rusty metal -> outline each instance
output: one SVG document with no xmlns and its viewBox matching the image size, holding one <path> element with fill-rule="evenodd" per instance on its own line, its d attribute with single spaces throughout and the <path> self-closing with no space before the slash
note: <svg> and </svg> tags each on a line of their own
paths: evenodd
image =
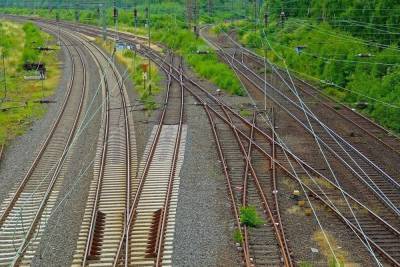
<svg viewBox="0 0 400 267">
<path fill-rule="evenodd" d="M 228 193 L 233 211 L 236 225 L 237 229 L 240 233 L 241 236 L 244 236 L 241 227 L 240 219 L 239 214 L 236 203 L 232 186 L 231 181 L 232 180 L 228 171 L 228 168 L 220 142 L 215 124 L 209 111 L 209 107 L 204 103 L 203 104 L 210 123 L 214 138 L 217 148 L 219 158 L 222 165 L 223 170 L 228 190 Z M 244 238 L 242 245 L 244 261 L 246 267 L 250 267 L 251 263 L 248 250 L 248 240 L 247 235 L 245 240 Z"/>
<path fill-rule="evenodd" d="M 163 253 L 162 252 L 164 241 L 165 230 L 168 216 L 169 208 L 173 186 L 177 162 L 179 153 L 179 149 L 181 141 L 182 130 L 184 109 L 184 87 L 182 77 L 182 67 L 180 64 L 180 69 L 181 73 L 179 82 L 181 90 L 180 106 L 179 117 L 178 132 L 175 141 L 175 145 L 173 155 L 172 164 L 168 181 L 168 188 L 164 203 L 164 208 L 162 209 L 161 226 L 159 233 L 158 231 L 157 250 L 156 255 L 157 255 L 156 259 L 155 266 L 161 266 Z"/>
<path fill-rule="evenodd" d="M 346 192 L 344 192 L 347 197 L 367 211 L 371 216 L 376 218 L 379 222 L 385 225 L 394 233 L 398 236 L 400 233 L 389 224 L 353 197 Z M 313 191 L 307 185 L 303 184 L 307 190 L 326 205 L 338 216 L 348 225 L 357 231 L 359 231 L 359 229 L 353 225 L 338 211 L 333 207 L 328 204 L 323 198 Z M 306 163 L 293 154 L 287 151 L 290 157 L 301 165 L 310 170 L 315 174 L 323 178 L 325 177 Z M 371 244 L 387 259 L 396 265 L 400 265 L 391 256 L 376 244 L 368 237 L 369 240 L 371 240 Z M 279 168 L 284 169 L 284 166 L 277 162 L 264 150 L 253 141 L 249 140 L 250 144 L 251 142 L 255 148 L 262 152 L 265 156 L 270 158 L 270 160 L 275 162 L 276 166 Z M 211 100 L 216 98 L 210 95 L 193 81 L 185 77 L 184 77 L 190 84 L 195 85 L 196 88 L 201 90 L 203 94 L 204 92 Z M 261 130 L 256 127 L 255 128 L 256 131 L 263 136 L 268 140 L 271 140 L 272 138 L 268 136 Z M 336 190 L 341 190 L 328 179 L 326 179 Z M 194 92 L 187 88 L 189 92 L 193 95 L 199 100 L 202 98 L 196 96 Z M 210 110 L 218 116 L 222 116 L 210 107 L 206 110 Z M 245 138 L 249 137 L 238 129 L 238 133 Z M 284 170 L 291 178 L 296 179 L 288 170 Z M 128 36 L 129 41 L 134 41 L 132 37 Z M 240 118 L 234 111 L 230 111 L 237 117 Z M 280 149 L 285 149 L 281 147 L 280 148 L 279 144 L 274 142 Z M 221 118 L 225 123 L 229 123 L 229 122 Z M 245 119 L 241 118 L 245 123 L 247 123 Z M 199 101 L 204 104 L 206 102 Z M 229 109 L 229 106 L 224 108 Z M 303 182 L 298 180 L 298 182 Z"/>
<path fill-rule="evenodd" d="M 19 245 L 17 253 L 11 265 L 12 266 L 18 265 L 26 250 L 33 234 L 45 208 L 50 195 L 56 182 L 67 154 L 67 153 L 75 134 L 82 109 L 86 90 L 86 67 L 81 54 L 77 49 L 75 49 L 77 53 L 83 69 L 83 73 L 82 92 L 80 97 L 78 109 L 77 109 L 72 126 L 70 130 L 60 159 L 54 167 L 54 171 L 49 181 L 47 188 L 37 209 L 34 216 L 28 226 L 29 227 L 25 234 L 24 238 L 21 244 Z M 34 170 L 41 159 L 57 128 L 66 109 L 66 107 L 70 97 L 75 78 L 75 66 L 73 63 L 72 78 L 68 88 L 67 95 L 62 105 L 62 108 L 58 115 L 56 120 L 51 129 L 49 134 L 27 173 L 17 189 L 8 205 L 5 209 L 0 218 L 0 226 L 2 225 L 20 196 L 29 180 Z M 72 55 L 67 45 L 66 46 L 71 59 Z"/>
<path fill-rule="evenodd" d="M 255 184 L 260 195 L 261 201 L 262 199 L 262 204 L 267 212 L 269 218 L 270 218 L 272 226 L 275 232 L 276 237 L 284 260 L 285 265 L 290 267 L 294 265 L 293 264 L 290 254 L 287 254 L 288 249 L 287 248 L 288 246 L 286 240 L 284 240 L 282 236 L 283 228 L 281 231 L 282 224 L 277 222 L 273 214 L 271 206 L 261 185 L 260 181 L 256 172 L 250 160 L 249 155 L 246 151 L 243 143 L 239 135 L 236 127 L 231 127 L 234 125 L 231 117 L 221 104 L 221 108 L 223 112 L 230 124 L 229 125 L 232 129 L 235 134 L 236 139 L 239 144 L 242 154 L 246 161 L 246 166 L 248 165 Z M 249 145 L 253 142 L 251 138 L 249 140 Z M 252 124 L 251 129 L 254 129 L 254 124 Z"/>
</svg>

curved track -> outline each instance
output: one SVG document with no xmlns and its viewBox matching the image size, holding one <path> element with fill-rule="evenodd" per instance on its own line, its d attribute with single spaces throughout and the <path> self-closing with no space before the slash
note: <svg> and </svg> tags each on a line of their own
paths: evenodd
<svg viewBox="0 0 400 267">
<path fill-rule="evenodd" d="M 394 219 L 384 220 L 390 213 L 382 212 L 379 216 L 349 193 L 344 191 L 326 177 L 283 146 L 275 138 L 274 131 L 257 125 L 255 116 L 252 121 L 246 120 L 176 68 L 169 64 L 155 52 L 144 47 L 137 52 L 149 57 L 165 71 L 169 76 L 170 81 L 175 80 L 180 86 L 183 93 L 183 87 L 194 96 L 203 106 L 209 117 L 225 175 L 227 179 L 228 190 L 235 216 L 236 226 L 244 237 L 243 252 L 246 266 L 259 262 L 261 266 L 263 258 L 252 258 L 251 254 L 257 250 L 252 248 L 251 237 L 240 223 L 237 210 L 241 203 L 248 204 L 263 199 L 265 209 L 264 214 L 271 224 L 268 230 L 272 235 L 262 234 L 275 243 L 277 248 L 273 256 L 277 260 L 280 254 L 283 259 L 279 264 L 291 266 L 291 257 L 279 213 L 279 207 L 276 192 L 276 181 L 277 169 L 303 186 L 308 194 L 334 212 L 369 249 L 373 253 L 377 254 L 377 260 L 384 260 L 396 266 L 400 266 L 400 249 L 398 241 L 400 237 L 398 226 L 391 223 Z M 146 185 L 152 159 L 157 148 L 157 141 L 160 137 L 158 127 L 149 148 L 130 208 L 122 236 L 119 240 L 118 253 L 119 257 L 115 257 L 113 264 L 129 266 L 133 256 L 130 252 L 132 233 L 131 229 L 135 228 L 137 212 L 142 194 Z M 166 193 L 163 199 L 164 205 L 151 217 L 154 240 L 149 251 L 151 260 L 142 264 L 154 265 L 169 264 L 162 260 L 165 255 L 165 245 L 162 241 L 168 232 L 163 230 L 169 214 L 162 207 L 167 207 L 172 194 Z M 299 179 L 296 173 L 305 173 L 316 179 L 320 179 L 330 185 L 326 188 L 322 188 L 318 183 L 310 185 Z M 80 26 L 74 29 L 89 35 L 98 35 L 102 32 L 92 27 Z M 232 175 L 230 166 L 240 162 L 244 165 L 245 173 Z M 138 39 L 128 34 L 119 34 L 120 38 L 130 43 L 136 43 Z M 353 214 L 343 202 L 344 195 L 353 207 Z M 179 153 L 179 139 L 176 140 L 172 155 Z M 242 185 L 241 193 L 237 194 L 234 189 L 235 183 Z M 171 184 L 171 174 L 176 170 L 169 165 L 171 169 L 168 182 L 166 183 L 168 189 Z M 265 169 L 265 162 L 269 162 L 271 169 L 268 175 Z M 233 153 L 229 152 L 233 141 L 237 141 Z M 238 150 L 242 153 L 242 158 L 235 158 Z M 222 132 L 226 142 L 219 137 Z M 167 110 L 165 105 L 162 114 Z M 173 160 L 172 166 L 176 166 Z M 263 177 L 261 183 L 259 177 Z"/>
<path fill-rule="evenodd" d="M 217 116 L 226 124 L 230 127 L 238 129 L 239 134 L 243 140 L 252 140 L 246 133 L 253 127 L 258 139 L 263 141 L 254 141 L 253 146 L 268 160 L 275 162 L 276 167 L 284 172 L 288 176 L 304 186 L 309 194 L 313 195 L 315 199 L 319 201 L 331 210 L 353 231 L 355 236 L 361 236 L 361 239 L 371 247 L 373 251 L 388 261 L 395 265 L 399 265 L 399 250 L 397 241 L 400 237 L 400 233 L 397 227 L 385 220 L 385 214 L 381 217 L 360 202 L 349 193 L 344 191 L 339 188 L 323 175 L 283 147 L 264 131 L 257 127 L 251 126 L 252 124 L 211 95 L 192 80 L 183 75 L 183 79 L 186 89 L 208 108 L 210 112 Z M 320 178 L 329 183 L 332 187 L 329 194 L 317 187 L 318 190 L 309 186 L 295 176 L 288 166 L 295 164 L 300 171 L 306 169 L 308 173 Z M 356 206 L 360 213 L 358 215 L 359 220 L 355 222 L 353 217 L 345 207 L 341 206 L 343 193 L 348 198 L 351 204 Z M 267 152 L 270 148 L 273 143 L 277 148 L 289 155 L 289 159 L 285 162 L 279 162 L 279 151 L 276 160 Z M 144 51 L 139 51 L 161 65 L 166 63 L 153 51 L 143 47 Z M 222 114 L 212 107 L 225 105 L 225 109 L 235 118 L 234 123 L 229 122 L 226 118 L 226 114 Z M 101 31 L 88 27 L 81 26 L 80 30 L 88 34 L 95 35 L 99 35 Z M 139 39 L 130 35 L 120 33 L 119 37 L 130 43 L 136 43 Z M 237 123 L 247 131 L 239 130 Z M 268 148 L 261 145 L 266 142 L 269 143 Z M 174 75 L 174 79 L 179 79 Z"/>
<path fill-rule="evenodd" d="M 72 77 L 67 89 L 66 96 L 55 122 L 26 175 L 18 185 L 14 192 L 1 204 L 0 227 L 0 265 L 12 266 L 29 263 L 34 254 L 42 233 L 48 217 L 57 198 L 63 178 L 63 165 L 72 141 L 75 135 L 83 104 L 86 91 L 86 68 L 81 51 L 69 42 L 62 38 L 68 56 L 72 62 Z"/>
</svg>

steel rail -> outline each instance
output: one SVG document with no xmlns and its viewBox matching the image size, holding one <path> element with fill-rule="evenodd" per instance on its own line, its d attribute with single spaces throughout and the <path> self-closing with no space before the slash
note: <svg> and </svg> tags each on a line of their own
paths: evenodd
<svg viewBox="0 0 400 267">
<path fill-rule="evenodd" d="M 4 149 L 4 145 L 3 143 L 0 147 L 0 162 L 3 156 Z"/>
<path fill-rule="evenodd" d="M 348 193 L 340 188 L 323 175 L 310 166 L 285 148 L 283 147 L 275 140 L 274 144 L 281 149 L 283 149 L 300 165 L 305 167 L 317 175 L 325 180 L 337 190 L 341 191 L 354 202 L 368 212 L 368 214 L 384 225 L 395 235 L 400 236 L 400 232 L 367 207 L 352 196 Z M 389 254 L 385 251 L 378 245 L 369 237 L 367 237 L 369 241 L 378 251 L 382 255 L 387 259 L 393 263 L 397 264 L 396 260 Z M 361 235 L 362 231 L 359 229 L 332 206 L 327 206 L 335 212 L 344 223 L 353 229 L 357 228 L 356 232 Z M 216 105 L 224 105 L 217 100 L 214 96 L 210 94 L 203 88 L 195 82 L 189 79 L 187 80 L 190 82 L 207 95 L 207 97 L 216 101 Z M 249 127 L 250 123 L 234 111 L 228 107 L 223 106 L 243 122 Z M 264 132 L 257 127 L 254 127 L 255 130 L 269 141 L 273 142 L 273 139 Z M 269 154 L 255 143 L 250 140 L 249 141 L 265 155 Z M 313 191 L 318 198 L 322 200 L 324 204 L 330 204 L 321 197 Z M 219 116 L 222 116 L 210 106 L 208 105 L 209 109 Z M 207 105 L 202 98 L 196 97 L 203 105 Z M 243 132 L 238 130 L 239 134 L 246 138 L 248 138 Z M 190 88 L 186 87 L 189 92 L 193 95 L 196 95 Z M 305 184 L 306 189 L 312 189 L 307 186 Z M 275 160 L 271 159 L 277 164 L 279 163 Z M 224 121 L 228 124 L 230 122 Z"/>
<path fill-rule="evenodd" d="M 46 138 L 43 144 L 29 169 L 20 183 L 17 189 L 8 205 L 0 216 L 0 227 L 7 216 L 20 195 L 29 179 L 42 156 L 46 149 L 63 115 L 71 93 L 72 88 L 74 83 L 75 73 L 75 66 L 76 65 L 72 64 L 72 71 L 71 80 L 68 85 L 67 93 L 62 104 L 61 109 L 57 116 L 56 120 L 52 126 L 49 133 Z M 71 58 L 73 58 L 68 47 L 65 45 L 69 54 Z"/>
<path fill-rule="evenodd" d="M 215 114 L 228 125 L 233 129 L 236 129 L 241 136 L 246 139 L 253 144 L 254 147 L 270 160 L 275 162 L 276 166 L 283 170 L 287 175 L 304 186 L 315 198 L 319 200 L 337 215 L 342 221 L 359 235 L 363 235 L 362 231 L 348 219 L 338 210 L 328 202 L 321 196 L 310 187 L 303 182 L 294 175 L 284 166 L 276 160 L 274 160 L 272 156 L 254 141 L 249 138 L 246 134 L 238 129 L 236 125 L 234 125 L 227 120 L 224 116 L 220 114 L 206 103 L 202 101 L 202 104 L 206 106 Z M 369 209 L 355 199 L 351 196 L 345 191 L 343 191 L 351 200 L 364 209 L 374 218 L 379 221 L 393 233 L 393 235 L 400 237 L 400 232 L 389 225 L 378 216 Z M 369 242 L 379 253 L 393 264 L 400 267 L 400 263 L 395 259 L 379 245 L 368 236 L 366 236 Z M 299 159 L 293 158 L 299 165 L 303 166 L 313 173 L 318 174 L 318 172 L 308 166 Z M 335 190 L 342 190 L 334 184 L 329 181 Z M 199 96 L 195 97 L 200 101 L 203 99 Z M 280 144 L 276 144 L 276 145 L 282 149 L 286 149 L 279 146 Z M 197 96 L 193 91 L 191 95 Z M 273 140 L 271 136 L 269 140 Z M 290 151 L 287 155 L 291 155 Z"/>
<path fill-rule="evenodd" d="M 388 135 L 394 138 L 398 142 L 400 142 L 400 137 L 397 135 L 395 135 L 380 125 L 373 121 L 369 118 L 358 112 L 353 110 L 349 107 L 343 104 L 338 102 L 330 96 L 322 92 L 312 84 L 306 81 L 301 78 L 296 76 L 296 80 L 312 88 L 316 93 L 321 94 L 324 98 L 328 99 L 333 102 L 338 104 L 348 110 L 348 111 L 353 113 L 372 124 L 373 126 L 378 128 L 383 131 Z M 233 43 L 242 50 L 246 52 L 246 55 L 255 59 L 256 59 L 258 64 L 264 66 L 264 62 L 260 55 L 257 54 L 253 51 L 245 47 L 228 35 L 228 37 L 232 43 Z M 282 72 L 287 75 L 286 71 L 285 71 L 280 67 L 270 62 L 269 64 L 272 69 L 272 66 Z M 378 137 L 371 133 L 370 132 L 371 136 L 375 136 L 375 138 L 379 139 Z M 393 149 L 389 144 L 385 144 L 389 147 L 387 148 Z M 360 127 L 362 129 L 367 132 L 369 131 Z M 396 152 L 400 153 L 400 151 Z M 347 119 L 346 117 L 343 118 Z M 384 142 L 383 140 L 380 141 Z"/>
<path fill-rule="evenodd" d="M 289 266 L 290 267 L 294 265 L 291 258 L 289 252 L 287 241 L 283 239 L 283 227 L 281 221 L 280 223 L 276 222 L 275 217 L 273 214 L 271 206 L 263 189 L 261 185 L 260 180 L 247 152 L 241 139 L 239 136 L 237 127 L 232 127 L 236 140 L 238 143 L 242 154 L 250 171 L 252 177 L 258 191 L 260 195 L 261 201 L 264 208 L 267 212 L 268 216 L 270 219 L 283 257 L 285 266 Z M 233 126 L 233 122 L 231 117 L 223 106 L 220 106 L 229 123 Z M 252 140 L 250 137 L 249 143 L 249 147 L 251 148 Z M 252 132 L 254 129 L 254 124 L 252 124 Z"/>
<path fill-rule="evenodd" d="M 291 158 L 292 158 L 302 166 L 306 167 L 314 173 L 324 179 L 333 186 L 336 190 L 340 190 L 355 203 L 364 209 L 381 223 L 387 227 L 391 231 L 397 235 L 400 234 L 398 230 L 394 228 L 388 223 L 348 193 L 340 188 L 338 188 L 336 184 L 332 183 L 329 179 L 325 177 L 306 163 L 289 151 L 287 151 Z M 307 189 L 314 193 L 316 197 L 328 206 L 340 218 L 348 225 L 356 231 L 360 233 L 360 230 L 355 226 L 337 210 L 333 207 L 328 204 L 323 198 L 313 191 L 306 185 L 304 185 Z M 204 93 L 211 99 L 218 101 L 215 97 L 211 95 L 194 81 L 183 76 L 184 79 L 187 79 L 190 84 L 194 85 Z M 390 255 L 374 243 L 371 240 L 371 244 L 384 256 L 388 259 L 392 257 Z M 257 127 L 254 129 L 268 140 L 271 140 L 266 133 L 265 133 Z M 250 140 L 248 142 L 252 142 L 255 147 L 267 156 L 269 154 L 265 151 L 254 142 Z M 249 122 L 242 118 L 236 112 L 232 110 L 231 112 L 237 117 L 242 119 L 245 124 Z M 276 163 L 278 167 L 282 166 L 275 160 L 272 158 L 270 159 Z M 186 86 L 186 89 L 191 92 L 192 96 L 195 93 Z M 286 150 L 285 148 L 280 147 L 280 144 L 275 141 L 276 146 Z M 242 131 L 238 131 L 240 135 L 247 137 Z M 134 41 L 130 36 L 127 41 Z M 220 116 L 219 112 L 215 113 Z M 225 108 L 229 110 L 229 106 Z M 197 99 L 201 101 L 201 98 Z M 199 101 L 205 104 L 205 102 Z M 212 107 L 210 107 L 212 111 Z M 289 176 L 293 178 L 295 177 Z"/>
<path fill-rule="evenodd" d="M 345 109 L 345 111 L 355 115 L 359 119 L 361 119 L 370 124 L 371 126 L 376 128 L 385 133 L 389 137 L 394 139 L 391 141 L 400 143 L 400 138 L 396 135 L 392 133 L 367 117 L 360 113 L 355 111 L 346 105 L 342 103 L 337 101 L 330 96 L 319 90 L 313 85 L 306 81 L 295 76 L 295 81 L 304 84 L 308 88 L 313 88 L 311 89 L 307 89 L 301 86 L 296 87 L 301 90 L 300 91 L 316 100 L 326 108 L 348 122 L 354 125 L 361 130 L 391 151 L 400 156 L 400 150 L 396 149 L 386 141 L 381 138 L 377 135 L 372 132 L 366 127 L 355 121 L 355 119 L 350 118 L 331 105 L 330 103 L 339 105 L 340 107 Z M 258 58 L 249 53 L 245 53 L 246 56 L 255 60 L 255 62 L 261 66 L 261 62 L 257 61 L 261 58 Z M 275 65 L 274 64 L 274 68 L 278 70 L 281 74 L 287 76 L 285 72 Z"/>
<path fill-rule="evenodd" d="M 175 178 L 176 170 L 178 159 L 181 140 L 183 122 L 184 108 L 184 87 L 182 77 L 182 66 L 181 63 L 179 67 L 181 72 L 179 84 L 181 93 L 180 102 L 179 118 L 177 135 L 176 135 L 172 161 L 172 165 L 170 171 L 168 182 L 167 191 L 164 202 L 164 206 L 161 210 L 162 215 L 161 216 L 161 227 L 160 227 L 157 235 L 156 248 L 157 252 L 156 253 L 156 259 L 155 266 L 160 267 L 162 262 L 164 240 L 167 222 L 171 197 L 172 193 L 174 178 Z"/>
<path fill-rule="evenodd" d="M 248 186 L 249 166 L 250 161 L 251 163 L 252 147 L 252 142 L 249 142 L 247 153 L 249 160 L 246 160 L 246 164 L 245 166 L 243 182 L 242 191 L 242 206 L 245 207 L 247 206 L 247 202 L 248 198 L 247 193 L 248 195 Z M 249 235 L 247 227 L 247 225 L 243 225 L 243 230 L 244 234 L 243 238 L 245 247 L 246 245 L 246 250 L 249 251 Z M 253 139 L 254 132 L 254 128 L 252 127 L 251 126 L 250 133 L 250 139 L 254 140 Z M 253 118 L 253 122 L 252 126 L 254 125 L 255 119 L 256 118 L 254 113 Z"/>
<path fill-rule="evenodd" d="M 106 110 L 106 122 L 103 140 L 102 153 L 99 176 L 95 196 L 95 201 L 93 205 L 91 220 L 88 238 L 86 244 L 84 257 L 82 266 L 86 266 L 88 260 L 92 255 L 90 255 L 93 242 L 96 221 L 97 219 L 98 207 L 101 197 L 101 188 L 107 156 L 107 147 L 109 132 L 110 117 L 109 113 L 110 109 L 109 97 L 111 92 L 109 91 L 107 79 L 105 79 L 105 72 L 104 68 L 100 63 L 93 51 L 84 42 L 80 41 L 80 43 L 88 49 L 98 63 L 100 69 L 103 74 L 103 82 L 105 82 L 107 107 Z M 107 61 L 117 82 L 120 96 L 121 96 L 122 107 L 124 116 L 124 128 L 126 149 L 125 162 L 126 192 L 126 198 L 125 224 L 127 223 L 131 196 L 130 197 L 131 177 L 131 150 L 130 131 L 127 107 L 123 89 L 122 79 L 112 63 L 108 61 L 108 57 L 96 46 L 91 46 L 98 51 L 101 56 Z M 127 252 L 128 248 L 126 246 L 126 259 L 128 254 Z"/>
<path fill-rule="evenodd" d="M 17 266 L 29 244 L 31 237 L 36 229 L 36 226 L 42 215 L 49 197 L 60 173 L 65 158 L 74 136 L 83 106 L 86 90 L 86 66 L 82 56 L 78 49 L 75 48 L 82 66 L 84 72 L 83 77 L 82 91 L 78 107 L 72 127 L 70 131 L 61 157 L 56 166 L 53 174 L 50 180 L 48 187 L 30 224 L 29 229 L 25 232 L 25 236 L 23 242 L 19 246 L 11 266 Z M 73 71 L 72 80 L 68 89 L 68 95 L 63 104 L 62 109 L 46 140 L 34 162 L 13 197 L 12 200 L 0 218 L 0 226 L 2 224 L 20 195 L 44 152 L 59 123 L 64 112 L 71 93 L 74 82 L 75 72 L 75 63 L 73 63 Z M 73 58 L 68 47 L 64 41 L 63 41 L 71 58 Z"/>
<path fill-rule="evenodd" d="M 400 184 L 391 177 L 378 166 L 373 162 L 366 157 L 366 156 L 345 140 L 339 135 L 337 133 L 321 122 L 316 121 L 321 124 L 322 127 L 326 129 L 345 144 L 349 148 L 355 152 L 364 160 L 371 164 L 374 169 L 383 175 L 387 179 L 396 186 L 400 188 Z M 283 97 L 290 102 L 299 109 L 301 109 L 298 105 L 297 103 L 296 103 L 287 96 L 281 92 L 276 88 L 268 82 L 263 80 L 263 79 L 246 65 L 234 58 L 222 49 L 223 48 L 218 47 L 219 51 L 232 58 L 253 75 L 259 80 L 266 83 L 267 85 L 281 96 Z M 310 114 L 309 110 L 306 110 L 307 114 L 312 118 L 314 119 L 314 115 Z M 247 49 L 242 47 L 240 48 L 246 51 L 251 51 Z M 262 91 L 257 85 L 253 83 L 257 88 L 258 89 L 262 92 Z"/>
<path fill-rule="evenodd" d="M 84 255 L 82 261 L 82 266 L 87 266 L 87 261 L 94 255 L 91 255 L 91 249 L 93 244 L 95 227 L 98 211 L 98 207 L 101 197 L 101 191 L 104 174 L 106 161 L 107 157 L 107 146 L 109 134 L 109 123 L 110 125 L 109 111 L 110 107 L 109 98 L 110 91 L 109 93 L 108 83 L 106 78 L 104 69 L 96 58 L 93 52 L 89 50 L 92 55 L 94 60 L 96 60 L 98 66 L 102 74 L 102 78 L 104 86 L 106 92 L 105 96 L 106 100 L 105 99 L 106 108 L 104 122 L 105 122 L 102 141 L 102 149 L 99 174 L 97 178 L 97 184 L 95 196 L 95 199 L 92 206 L 92 212 L 90 221 L 90 225 L 88 233 L 88 237 L 86 242 L 85 247 Z"/>
<path fill-rule="evenodd" d="M 400 232 L 367 207 L 352 196 L 348 193 L 340 188 L 323 175 L 310 166 L 285 148 L 283 147 L 275 140 L 274 144 L 281 149 L 283 149 L 297 162 L 301 165 L 312 171 L 312 172 L 325 180 L 330 184 L 337 190 L 341 191 L 354 202 L 361 207 L 367 211 L 371 216 L 384 225 L 395 235 L 400 236 Z M 217 98 L 209 93 L 203 88 L 195 82 L 185 76 L 182 77 L 193 85 L 203 93 L 207 95 L 208 98 L 213 100 L 218 105 L 223 105 Z M 353 229 L 360 234 L 363 232 L 359 229 L 346 218 L 337 210 L 332 206 L 327 206 L 331 209 L 337 214 L 341 220 L 347 225 Z M 389 254 L 385 251 L 378 245 L 372 241 L 370 237 L 367 237 L 369 241 L 378 251 L 382 255 L 391 262 L 396 264 L 396 260 Z M 225 105 L 223 106 L 248 126 L 251 124 L 230 108 Z M 273 142 L 273 139 L 264 132 L 257 127 L 253 127 L 256 131 L 267 139 Z M 260 147 L 254 142 L 252 142 L 255 147 L 261 150 L 263 154 L 268 155 L 268 153 Z M 208 105 L 209 109 L 219 116 L 223 116 L 217 112 L 210 106 Z M 313 191 L 319 199 L 320 199 L 326 204 L 330 204 L 321 197 Z M 156 54 L 152 53 L 153 61 L 159 64 L 156 57 Z M 187 87 L 186 88 L 192 95 L 196 96 L 193 90 Z M 204 105 L 206 104 L 203 99 L 199 97 L 195 97 Z M 247 137 L 244 133 L 238 130 L 241 136 Z M 147 49 L 144 55 L 149 56 Z M 279 163 L 275 160 L 271 159 L 277 164 Z M 304 185 L 308 189 L 312 189 L 305 185 Z M 175 75 L 172 77 L 176 79 Z"/>
<path fill-rule="evenodd" d="M 331 185 L 335 188 L 344 192 L 347 196 L 365 209 L 371 214 L 393 231 L 400 235 L 400 232 L 388 223 L 382 219 L 376 214 L 371 210 L 348 193 L 340 188 L 334 183 L 320 172 L 316 170 L 310 165 L 302 160 L 292 152 L 281 145 L 279 142 L 268 135 L 262 130 L 256 126 L 253 126 L 255 131 L 262 136 L 267 140 L 274 143 L 276 147 L 285 150 L 288 155 L 297 162 L 301 165 L 312 171 L 313 173 L 327 181 Z M 224 108 L 233 114 L 237 118 L 241 120 L 247 127 L 251 128 L 251 123 L 246 120 L 230 107 L 224 104 L 218 99 L 197 83 L 183 74 L 183 78 L 189 83 L 206 95 L 206 99 L 210 99 L 218 106 L 224 106 Z M 155 53 L 147 50 L 142 55 L 148 56 L 152 56 L 154 62 L 160 65 L 157 60 L 158 55 Z M 205 100 L 199 97 L 196 97 L 200 103 L 206 104 Z M 193 95 L 195 95 L 194 91 L 186 86 L 187 90 Z M 209 106 L 210 110 L 214 110 L 210 105 Z M 245 133 L 237 131 L 242 135 Z M 171 76 L 176 79 L 175 75 Z M 255 142 L 251 142 L 254 146 Z M 150 55 L 149 53 L 154 53 Z M 276 163 L 278 161 L 273 161 Z"/>
<path fill-rule="evenodd" d="M 228 171 L 227 162 L 225 158 L 220 140 L 217 131 L 216 126 L 211 114 L 207 105 L 203 105 L 211 126 L 215 143 L 217 148 L 218 153 L 226 181 L 227 186 L 228 190 L 228 195 L 230 200 L 234 215 L 236 227 L 240 234 L 244 239 L 241 245 L 242 246 L 244 262 L 245 266 L 248 267 L 253 266 L 250 260 L 249 251 L 247 232 L 246 226 L 244 226 L 244 230 L 242 230 L 239 214 L 237 207 L 236 201 L 235 200 L 234 191 L 231 183 L 232 179 Z"/>
<path fill-rule="evenodd" d="M 382 202 L 396 213 L 399 212 L 395 205 L 377 185 L 372 180 L 374 187 L 369 184 L 362 176 L 360 173 L 359 173 L 343 158 L 330 146 L 318 136 L 315 136 L 319 141 L 322 144 L 340 161 L 357 177 L 372 191 L 378 196 L 378 198 L 382 200 Z M 272 100 L 290 116 L 306 129 L 312 135 L 312 130 L 307 126 L 278 101 L 274 98 L 268 94 L 268 97 Z M 249 77 L 241 70 L 237 67 L 232 64 L 230 65 L 243 75 L 242 76 L 251 83 L 259 90 L 262 91 L 262 89 Z M 391 178 L 387 181 L 395 186 L 400 188 L 400 184 L 397 183 L 391 176 L 387 176 Z M 281 92 L 277 91 L 277 92 L 295 105 L 298 105 L 295 103 L 293 101 L 282 94 Z M 243 65 L 241 66 L 252 72 L 258 79 L 262 79 L 260 78 L 245 66 Z M 322 125 L 323 128 L 328 126 Z M 275 89 L 269 85 L 274 91 Z M 362 168 L 359 165 L 358 168 Z M 376 192 L 380 190 L 382 192 Z M 371 179 L 368 175 L 366 176 Z M 236 61 L 238 59 L 233 59 Z M 379 172 L 376 168 L 375 170 Z"/>
<path fill-rule="evenodd" d="M 164 100 L 163 108 L 160 115 L 159 122 L 156 132 L 152 141 L 148 155 L 146 159 L 145 163 L 134 198 L 133 198 L 128 215 L 127 222 L 124 228 L 123 234 L 120 241 L 114 262 L 112 266 L 117 266 L 119 262 L 121 253 L 124 246 L 124 242 L 128 243 L 129 235 L 131 226 L 134 220 L 136 213 L 136 209 L 139 202 L 140 196 L 153 158 L 156 147 L 158 143 L 161 132 L 164 122 L 166 115 L 171 89 L 172 80 L 170 75 L 168 75 L 168 78 L 166 94 Z M 126 257 L 124 265 L 129 266 Z"/>
</svg>

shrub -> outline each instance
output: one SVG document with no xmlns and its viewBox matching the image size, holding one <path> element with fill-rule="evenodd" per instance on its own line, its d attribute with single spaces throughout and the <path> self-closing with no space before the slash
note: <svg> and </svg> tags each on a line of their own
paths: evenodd
<svg viewBox="0 0 400 267">
<path fill-rule="evenodd" d="M 264 223 L 264 221 L 262 220 L 257 212 L 256 208 L 253 206 L 248 206 L 246 207 L 241 207 L 240 210 L 240 219 L 241 223 L 249 227 L 256 227 Z"/>
</svg>

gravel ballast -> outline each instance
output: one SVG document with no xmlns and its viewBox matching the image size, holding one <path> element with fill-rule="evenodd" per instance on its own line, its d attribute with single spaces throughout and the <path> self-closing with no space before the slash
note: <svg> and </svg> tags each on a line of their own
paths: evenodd
<svg viewBox="0 0 400 267">
<path fill-rule="evenodd" d="M 228 201 L 225 181 L 215 146 L 211 129 L 207 118 L 202 106 L 194 105 L 195 101 L 191 97 L 187 97 L 186 108 L 188 130 L 184 164 L 180 175 L 181 179 L 180 184 L 176 217 L 173 262 L 173 266 L 238 266 L 240 261 L 234 245 L 233 236 L 233 217 L 230 212 L 231 208 Z"/>
<path fill-rule="evenodd" d="M 54 95 L 47 99 L 52 101 L 47 105 L 47 112 L 41 119 L 34 120 L 28 130 L 22 135 L 17 137 L 7 146 L 0 162 L 0 202 L 2 202 L 7 196 L 11 189 L 15 187 L 24 176 L 47 136 L 51 127 L 56 119 L 65 96 L 67 85 L 69 81 L 71 72 L 71 61 L 66 55 L 64 49 L 59 53 L 59 59 L 62 64 L 60 65 L 62 72 L 60 82 L 57 89 L 55 90 Z"/>
</svg>

